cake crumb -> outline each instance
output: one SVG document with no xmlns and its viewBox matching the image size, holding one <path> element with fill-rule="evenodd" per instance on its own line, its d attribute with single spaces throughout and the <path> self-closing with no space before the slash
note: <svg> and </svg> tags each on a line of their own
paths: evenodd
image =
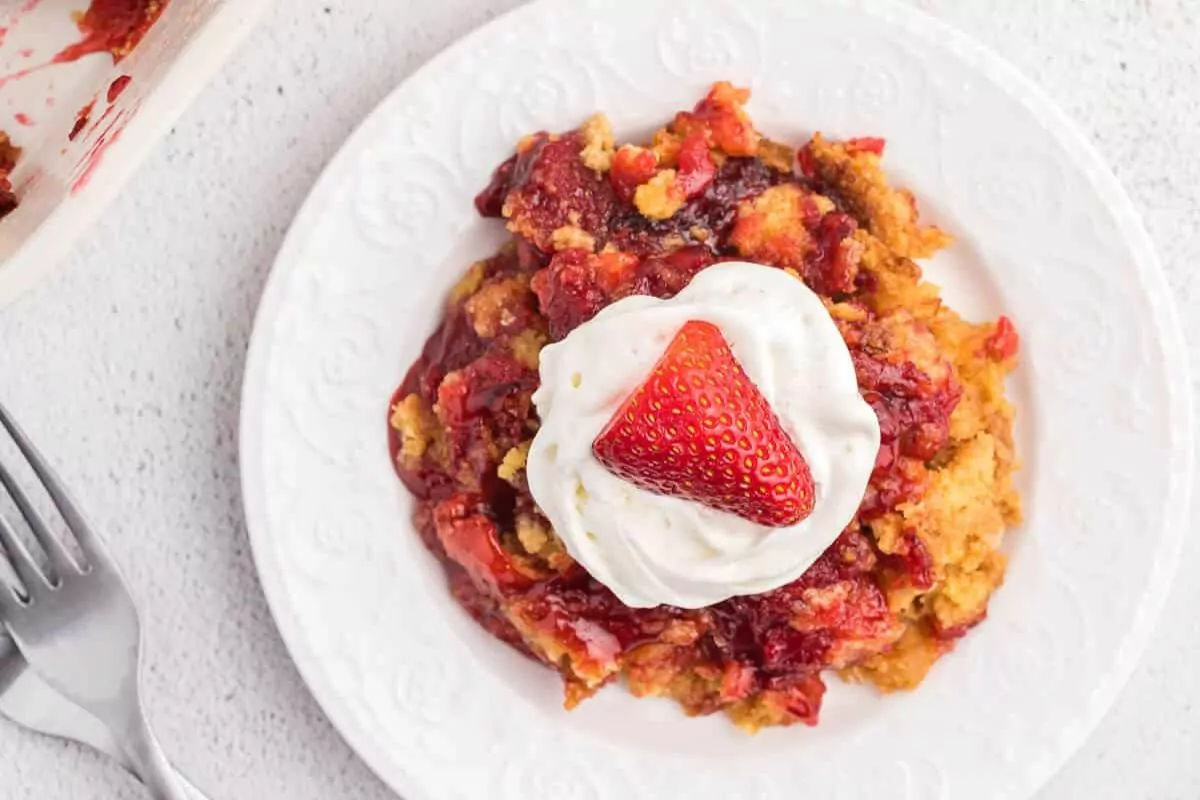
<svg viewBox="0 0 1200 800">
<path fill-rule="evenodd" d="M 677 172 L 673 169 L 665 169 L 637 188 L 634 195 L 634 203 L 641 214 L 650 220 L 665 220 L 673 216 L 685 204 L 685 198 L 676 181 Z"/>
<path fill-rule="evenodd" d="M 615 146 L 615 139 L 610 121 L 604 113 L 597 113 L 588 119 L 580 129 L 583 137 L 583 147 L 580 154 L 584 164 L 597 172 L 607 172 L 611 167 Z"/>
<path fill-rule="evenodd" d="M 596 241 L 594 237 L 576 225 L 568 225 L 557 228 L 552 234 L 552 241 L 554 250 L 559 251 L 567 249 L 581 249 L 590 252 L 595 252 Z"/>
<path fill-rule="evenodd" d="M 510 484 L 517 485 L 518 474 L 525 469 L 532 441 L 526 441 L 510 449 L 505 455 L 497 469 L 498 477 Z"/>
<path fill-rule="evenodd" d="M 398 432 L 401 438 L 400 457 L 406 465 L 417 464 L 425 454 L 437 431 L 437 422 L 433 415 L 424 406 L 420 397 L 416 394 L 410 394 L 393 407 L 390 422 L 392 428 Z"/>
<path fill-rule="evenodd" d="M 450 305 L 455 305 L 461 302 L 476 292 L 482 284 L 485 276 L 486 262 L 478 261 L 472 265 L 458 282 L 452 288 L 449 294 L 448 301 Z"/>
</svg>

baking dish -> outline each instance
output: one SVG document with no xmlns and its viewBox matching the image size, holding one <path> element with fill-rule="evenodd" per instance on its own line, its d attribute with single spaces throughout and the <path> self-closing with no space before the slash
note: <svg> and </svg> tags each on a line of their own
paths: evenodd
<svg viewBox="0 0 1200 800">
<path fill-rule="evenodd" d="M 77 58 L 63 58 L 64 51 L 81 41 L 79 0 L 25 0 L 0 3 L 0 127 L 24 151 L 10 177 L 20 205 L 0 222 L 0 305 L 10 302 L 61 259 L 84 230 L 93 223 L 131 175 L 138 164 L 224 62 L 266 8 L 270 0 L 171 0 L 140 43 L 123 58 L 104 51 Z"/>
</svg>

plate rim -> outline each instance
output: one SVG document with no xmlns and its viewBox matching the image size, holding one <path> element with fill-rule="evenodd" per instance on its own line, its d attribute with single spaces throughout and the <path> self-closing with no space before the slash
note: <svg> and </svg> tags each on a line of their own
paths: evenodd
<svg viewBox="0 0 1200 800">
<path fill-rule="evenodd" d="M 1141 213 L 1094 142 L 1042 87 L 993 49 L 932 14 L 896 0 L 836 0 L 865 14 L 919 25 L 943 38 L 941 45 L 993 79 L 1007 93 L 1047 123 L 1048 132 L 1077 148 L 1076 166 L 1085 172 L 1108 207 L 1118 214 L 1123 239 L 1135 255 L 1135 269 L 1146 282 L 1147 296 L 1164 300 L 1153 322 L 1163 354 L 1163 369 L 1169 376 L 1166 392 L 1172 415 L 1184 428 L 1172 437 L 1169 462 L 1176 465 L 1171 475 L 1163 537 L 1133 621 L 1110 669 L 1099 676 L 1088 707 L 1080 713 L 1085 722 L 1064 732 L 1056 752 L 1026 771 L 1022 797 L 1035 795 L 1077 753 L 1115 703 L 1150 644 L 1173 584 L 1191 510 L 1195 454 L 1192 442 L 1195 426 L 1186 340 L 1171 287 Z M 267 329 L 278 315 L 285 292 L 284 275 L 294 272 L 313 225 L 365 142 L 383 126 L 388 107 L 406 85 L 432 73 L 493 30 L 524 15 L 535 15 L 548 6 L 571 5 L 570 0 L 535 0 L 492 18 L 441 50 L 394 86 L 353 130 L 318 175 L 290 226 L 271 268 L 256 311 L 242 382 L 238 435 L 239 471 L 246 528 L 255 569 L 270 611 L 290 657 L 310 693 L 339 735 L 370 769 L 391 790 L 410 800 L 434 800 L 389 753 L 353 720 L 347 705 L 333 701 L 338 695 L 298 631 L 299 623 L 287 600 L 281 572 L 263 569 L 270 542 L 266 534 L 266 498 L 256 478 L 261 474 L 262 448 L 246 444 L 254 439 L 265 398 L 270 345 Z"/>
</svg>

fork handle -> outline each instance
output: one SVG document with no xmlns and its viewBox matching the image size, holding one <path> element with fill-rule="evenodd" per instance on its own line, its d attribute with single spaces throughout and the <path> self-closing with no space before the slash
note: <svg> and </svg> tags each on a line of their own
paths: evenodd
<svg viewBox="0 0 1200 800">
<path fill-rule="evenodd" d="M 200 794 L 192 795 L 185 788 L 185 782 L 170 764 L 150 729 L 149 724 L 141 713 L 137 713 L 134 719 L 120 730 L 120 743 L 128 758 L 134 771 L 156 800 L 204 800 Z"/>
</svg>

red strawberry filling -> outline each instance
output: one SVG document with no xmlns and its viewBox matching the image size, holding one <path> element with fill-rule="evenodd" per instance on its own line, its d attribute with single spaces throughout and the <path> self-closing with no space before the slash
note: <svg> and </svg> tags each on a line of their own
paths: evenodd
<svg viewBox="0 0 1200 800">
<path fill-rule="evenodd" d="M 688 499 L 772 527 L 792 526 L 812 513 L 815 494 L 813 479 L 803 455 L 782 426 L 764 396 L 745 373 L 718 327 L 704 321 L 690 321 L 677 333 L 645 382 L 626 400 L 593 443 L 593 454 L 609 471 L 647 491 Z"/>
</svg>

